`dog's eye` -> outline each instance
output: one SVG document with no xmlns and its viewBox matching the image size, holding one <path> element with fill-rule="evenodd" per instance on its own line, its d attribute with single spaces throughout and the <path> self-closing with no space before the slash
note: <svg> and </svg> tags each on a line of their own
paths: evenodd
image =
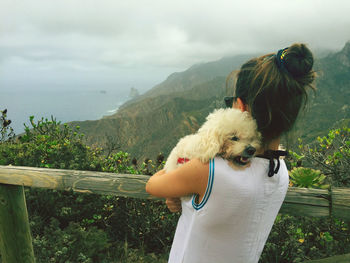
<svg viewBox="0 0 350 263">
<path fill-rule="evenodd" d="M 240 139 L 236 136 L 234 136 L 230 139 L 233 141 L 238 141 Z"/>
</svg>

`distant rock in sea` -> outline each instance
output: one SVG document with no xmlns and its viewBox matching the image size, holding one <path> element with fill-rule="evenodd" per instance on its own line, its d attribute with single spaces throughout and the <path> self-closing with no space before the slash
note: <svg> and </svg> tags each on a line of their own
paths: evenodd
<svg viewBox="0 0 350 263">
<path fill-rule="evenodd" d="M 131 87 L 129 95 L 129 97 L 133 99 L 134 98 L 138 97 L 140 95 L 138 89 L 137 89 L 133 87 Z"/>
</svg>

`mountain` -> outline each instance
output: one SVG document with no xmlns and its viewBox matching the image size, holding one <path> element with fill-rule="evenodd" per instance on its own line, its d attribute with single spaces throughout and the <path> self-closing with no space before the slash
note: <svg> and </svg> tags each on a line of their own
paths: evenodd
<svg viewBox="0 0 350 263">
<path fill-rule="evenodd" d="M 343 49 L 339 52 L 328 56 L 316 61 L 315 68 L 318 75 L 316 86 L 317 90 L 315 94 L 312 96 L 309 108 L 299 122 L 296 130 L 299 130 L 299 136 L 309 142 L 314 138 L 318 136 L 325 135 L 326 131 L 331 128 L 336 127 L 344 120 L 350 119 L 350 42 L 347 42 Z"/>
<path fill-rule="evenodd" d="M 117 142 L 121 150 L 126 151 L 139 159 L 148 158 L 155 158 L 158 153 L 162 152 L 167 156 L 178 140 L 185 135 L 196 131 L 203 122 L 208 113 L 216 108 L 223 107 L 223 98 L 225 94 L 225 86 L 226 76 L 233 70 L 237 69 L 253 55 L 225 58 L 211 62 L 195 65 L 183 72 L 171 74 L 167 79 L 146 93 L 137 97 L 121 106 L 116 114 L 95 121 L 73 122 L 72 125 L 79 125 L 85 134 L 89 144 L 106 145 L 111 138 Z M 319 76 L 316 83 L 317 89 L 316 94 L 310 94 L 310 102 L 306 113 L 302 115 L 294 130 L 291 134 L 292 144 L 297 137 L 302 137 L 304 141 L 309 142 L 319 135 L 323 135 L 338 122 L 349 118 L 350 109 L 349 105 L 350 97 L 350 43 L 349 41 L 341 51 L 316 60 L 315 68 Z"/>
<path fill-rule="evenodd" d="M 217 61 L 210 62 L 198 64 L 194 65 L 185 71 L 183 72 L 177 72 L 172 74 L 163 82 L 157 85 L 150 90 L 144 94 L 134 99 L 127 102 L 119 108 L 119 112 L 115 115 L 118 115 L 125 110 L 128 111 L 132 110 L 133 105 L 141 103 L 142 104 L 148 104 L 147 98 L 157 97 L 161 95 L 170 95 L 173 93 L 179 94 L 189 90 L 196 86 L 203 84 L 217 77 L 225 77 L 233 70 L 237 69 L 246 61 L 254 55 L 240 55 L 236 56 L 223 58 Z M 203 94 L 192 94 L 199 98 Z"/>
</svg>

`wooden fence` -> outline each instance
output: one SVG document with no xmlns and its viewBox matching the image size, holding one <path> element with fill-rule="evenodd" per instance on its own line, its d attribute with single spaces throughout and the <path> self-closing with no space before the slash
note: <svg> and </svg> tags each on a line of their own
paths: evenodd
<svg viewBox="0 0 350 263">
<path fill-rule="evenodd" d="M 148 195 L 145 191 L 145 185 L 149 177 L 144 175 L 118 174 L 88 171 L 66 170 L 10 166 L 0 166 L 0 250 L 3 261 L 7 263 L 28 263 L 35 262 L 23 186 L 32 187 L 61 190 L 65 190 L 83 193 L 92 193 L 106 195 L 113 195 L 136 198 L 156 200 L 161 200 Z M 350 188 L 333 188 L 329 190 L 297 188 L 290 187 L 288 191 L 287 195 L 280 212 L 295 215 L 318 217 L 332 216 L 341 218 L 346 220 L 350 220 Z"/>
</svg>

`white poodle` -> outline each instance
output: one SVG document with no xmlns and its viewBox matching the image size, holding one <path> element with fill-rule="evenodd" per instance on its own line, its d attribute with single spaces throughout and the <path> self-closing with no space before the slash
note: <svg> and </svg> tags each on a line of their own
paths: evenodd
<svg viewBox="0 0 350 263">
<path fill-rule="evenodd" d="M 189 160 L 197 157 L 201 162 L 206 163 L 212 158 L 218 155 L 229 161 L 230 166 L 234 168 L 243 168 L 249 165 L 251 160 L 260 144 L 261 136 L 257 129 L 256 121 L 246 112 L 242 112 L 237 109 L 230 108 L 226 109 L 219 109 L 208 115 L 206 121 L 198 131 L 194 134 L 183 137 L 171 152 L 167 160 L 164 168 L 168 172 L 175 169 L 180 165 Z"/>
</svg>

